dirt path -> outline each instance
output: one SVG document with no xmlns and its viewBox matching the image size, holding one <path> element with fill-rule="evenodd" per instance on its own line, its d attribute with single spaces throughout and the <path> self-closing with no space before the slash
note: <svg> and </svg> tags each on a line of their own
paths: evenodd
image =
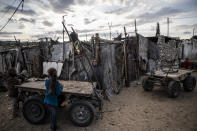
<svg viewBox="0 0 197 131">
<path fill-rule="evenodd" d="M 197 131 L 197 87 L 194 92 L 187 93 L 182 91 L 180 96 L 176 99 L 172 99 L 168 98 L 166 92 L 159 88 L 155 88 L 153 92 L 144 92 L 141 86 L 136 86 L 136 84 L 132 83 L 130 88 L 124 88 L 120 94 L 116 96 L 113 96 L 113 100 L 110 102 L 105 102 L 104 107 L 104 112 L 102 120 L 95 121 L 87 128 L 74 127 L 68 119 L 67 112 L 60 110 L 58 116 L 58 125 L 60 126 L 59 130 L 62 131 L 64 130 L 69 131 Z M 19 117 L 12 121 L 8 121 L 7 116 L 7 107 L 6 102 L 7 98 L 5 93 L 0 93 L 0 131 L 18 131 L 16 130 L 24 131 L 49 131 L 49 121 L 45 124 L 39 125 L 32 125 L 27 122 L 22 116 L 21 111 Z M 194 74 L 197 76 L 197 73 Z"/>
</svg>

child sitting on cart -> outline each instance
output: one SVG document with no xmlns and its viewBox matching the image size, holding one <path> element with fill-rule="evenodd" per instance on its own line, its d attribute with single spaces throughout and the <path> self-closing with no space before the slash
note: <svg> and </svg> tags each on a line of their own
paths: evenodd
<svg viewBox="0 0 197 131">
<path fill-rule="evenodd" d="M 184 64 L 184 68 L 189 69 L 191 65 L 191 63 L 190 63 L 188 58 L 186 58 L 183 64 Z"/>
<path fill-rule="evenodd" d="M 8 90 L 9 101 L 8 106 L 9 104 L 8 112 L 9 110 L 9 118 L 10 120 L 15 118 L 18 114 L 18 90 L 19 89 L 15 88 L 15 85 L 21 84 L 21 80 L 17 78 L 17 73 L 15 68 L 13 67 L 9 69 L 8 72 L 7 86 Z"/>
<path fill-rule="evenodd" d="M 46 91 L 44 102 L 47 106 L 50 112 L 51 125 L 51 129 L 54 131 L 56 130 L 57 126 L 57 116 L 56 109 L 58 105 L 58 95 L 60 95 L 62 91 L 62 89 L 63 89 L 61 84 L 60 83 L 57 79 L 57 73 L 56 69 L 52 68 L 51 67 L 48 71 L 49 78 L 45 81 Z"/>
</svg>

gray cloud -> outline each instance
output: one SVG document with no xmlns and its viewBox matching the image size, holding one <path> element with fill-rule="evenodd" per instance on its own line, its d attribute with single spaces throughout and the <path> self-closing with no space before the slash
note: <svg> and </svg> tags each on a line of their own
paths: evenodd
<svg viewBox="0 0 197 131">
<path fill-rule="evenodd" d="M 53 25 L 53 23 L 46 20 L 42 22 L 43 24 L 44 25 L 50 27 L 54 26 Z"/>
<path fill-rule="evenodd" d="M 109 14 L 114 14 L 119 15 L 129 12 L 130 10 L 131 12 L 130 7 L 123 7 L 119 8 L 115 8 L 109 11 L 104 12 L 104 13 Z"/>
<path fill-rule="evenodd" d="M 92 29 L 85 29 L 83 30 L 76 30 L 77 33 L 87 33 L 96 31 L 98 30 Z"/>
<path fill-rule="evenodd" d="M 49 3 L 50 1 L 50 6 L 51 6 L 53 11 L 61 13 L 64 13 L 66 11 L 71 11 L 69 9 L 70 5 L 74 4 L 74 0 L 50 0 Z"/>
<path fill-rule="evenodd" d="M 192 34 L 192 33 L 188 31 L 186 31 L 184 32 L 182 33 L 186 35 L 188 34 Z"/>
<path fill-rule="evenodd" d="M 80 6 L 85 5 L 90 5 L 95 3 L 95 0 L 50 0 L 49 2 L 51 7 L 53 11 L 60 13 L 66 13 L 73 12 L 75 11 L 70 8 L 72 5 L 82 5 Z"/>
<path fill-rule="evenodd" d="M 35 24 L 36 20 L 32 18 L 29 19 L 25 18 L 20 18 L 19 21 L 24 22 L 28 22 L 34 24 Z"/>
<path fill-rule="evenodd" d="M 19 29 L 24 29 L 25 27 L 25 25 L 24 24 L 20 24 L 18 28 Z"/>
<path fill-rule="evenodd" d="M 137 0 L 119 0 L 120 4 L 117 6 L 112 6 L 112 8 L 110 7 L 111 10 L 106 11 L 103 13 L 109 14 L 113 14 L 120 15 L 130 12 L 135 8 L 138 6 L 139 1 Z"/>
<path fill-rule="evenodd" d="M 176 29 L 182 30 L 189 29 L 197 28 L 197 23 L 196 23 L 192 25 L 183 24 L 185 25 L 179 25 L 175 26 L 175 30 Z"/>
<path fill-rule="evenodd" d="M 173 6 L 182 8 L 180 7 L 182 7 L 186 10 L 191 11 L 195 10 L 196 12 L 197 4 L 197 0 L 172 0 L 174 1 L 169 1 L 169 3 Z"/>
<path fill-rule="evenodd" d="M 34 10 L 30 9 L 25 9 L 27 10 L 23 9 L 23 10 L 19 8 L 17 12 L 19 14 L 21 14 L 29 16 L 36 15 L 36 12 Z M 4 13 L 8 11 L 9 8 L 9 13 L 13 13 L 13 12 L 16 8 L 16 7 L 8 5 L 6 6 L 2 9 L 1 8 L 1 12 L 5 12 Z"/>
<path fill-rule="evenodd" d="M 98 1 L 94 0 L 75 0 L 75 4 L 82 5 L 91 5 L 96 3 Z"/>
<path fill-rule="evenodd" d="M 115 27 L 123 27 L 124 25 L 120 24 L 116 24 L 111 26 L 114 28 Z M 130 22 L 129 21 L 129 23 L 130 23 Z M 125 25 L 125 26 L 126 26 L 127 25 Z"/>
<path fill-rule="evenodd" d="M 46 34 L 62 34 L 62 31 L 58 30 L 54 31 L 50 31 Z"/>
<path fill-rule="evenodd" d="M 38 5 L 43 7 L 41 8 L 49 8 L 49 5 L 47 1 L 45 0 L 44 1 L 40 0 L 26 0 L 25 3 L 25 5 L 31 6 L 31 4 L 38 4 Z"/>
<path fill-rule="evenodd" d="M 62 31 L 61 30 L 58 30 L 54 31 L 50 31 L 45 34 L 40 34 L 32 35 L 32 37 L 40 39 L 39 38 L 51 37 L 55 35 L 62 35 Z M 65 38 L 68 38 L 67 34 L 66 36 L 65 34 Z"/>
<path fill-rule="evenodd" d="M 77 4 L 84 5 L 88 2 L 85 0 L 77 0 L 77 2 L 76 0 Z"/>
<path fill-rule="evenodd" d="M 11 35 L 24 34 L 22 32 L 0 32 L 0 35 Z"/>
<path fill-rule="evenodd" d="M 196 8 L 197 8 L 197 1 L 195 0 L 190 0 L 190 5 L 191 5 Z"/>
<path fill-rule="evenodd" d="M 67 26 L 75 26 L 72 24 L 67 24 Z"/>
<path fill-rule="evenodd" d="M 148 23 L 154 22 L 160 20 L 161 18 L 170 17 L 184 12 L 184 10 L 172 8 L 170 7 L 164 7 L 159 10 L 153 13 L 147 12 L 137 16 L 131 15 L 126 18 L 131 19 L 131 18 L 133 19 L 137 18 L 138 19 L 137 23 L 138 25 L 142 25 Z"/>
<path fill-rule="evenodd" d="M 182 13 L 183 11 L 183 10 L 171 8 L 172 7 L 166 7 L 162 8 L 156 12 L 155 13 L 151 13 L 145 12 L 147 13 L 142 14 L 139 16 L 137 17 L 140 18 L 146 18 L 150 19 L 154 18 L 152 19 L 159 17 L 167 16 L 171 16 L 178 13 Z"/>
<path fill-rule="evenodd" d="M 37 38 L 41 38 L 48 37 L 44 34 L 38 34 L 36 35 L 32 35 L 32 37 Z"/>
<path fill-rule="evenodd" d="M 84 18 L 84 22 L 86 25 L 94 22 L 98 20 L 96 19 L 91 19 L 91 20 L 87 18 Z"/>
</svg>

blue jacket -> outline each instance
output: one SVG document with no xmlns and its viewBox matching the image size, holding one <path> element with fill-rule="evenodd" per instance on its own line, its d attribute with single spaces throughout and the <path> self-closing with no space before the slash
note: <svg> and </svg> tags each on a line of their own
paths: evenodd
<svg viewBox="0 0 197 131">
<path fill-rule="evenodd" d="M 45 83 L 46 91 L 45 96 L 44 103 L 54 106 L 58 106 L 58 95 L 60 95 L 62 91 L 63 88 L 62 87 L 60 83 L 59 82 L 58 80 L 56 83 L 56 87 L 57 87 L 55 91 L 56 92 L 49 93 L 49 87 L 51 79 L 50 78 L 46 80 Z"/>
</svg>

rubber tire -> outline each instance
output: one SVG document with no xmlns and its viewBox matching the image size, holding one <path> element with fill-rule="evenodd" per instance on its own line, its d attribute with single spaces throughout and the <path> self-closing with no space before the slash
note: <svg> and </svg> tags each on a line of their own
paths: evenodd
<svg viewBox="0 0 197 131">
<path fill-rule="evenodd" d="M 22 110 L 24 118 L 30 123 L 33 124 L 39 124 L 43 122 L 46 117 L 47 113 L 46 107 L 43 101 L 43 99 L 38 96 L 34 96 L 30 98 L 24 102 L 23 106 L 23 110 Z M 29 113 L 27 111 L 28 108 L 30 108 L 29 105 L 30 107 L 29 103 L 30 104 L 33 103 L 37 105 L 38 105 L 41 110 L 41 117 L 40 115 L 39 119 L 36 120 L 35 118 L 30 118 Z"/>
<path fill-rule="evenodd" d="M 95 108 L 90 102 L 86 101 L 78 101 L 74 103 L 73 103 L 69 109 L 69 118 L 74 125 L 81 127 L 85 127 L 90 125 L 94 119 L 95 115 Z M 85 106 L 87 107 L 90 113 L 89 115 L 90 115 L 89 121 L 88 119 L 86 122 L 80 122 L 76 120 L 74 120 L 76 119 L 72 117 L 73 112 L 72 112 L 74 108 L 78 107 L 76 106 L 81 106 L 79 105 Z"/>
<path fill-rule="evenodd" d="M 142 84 L 144 91 L 152 91 L 154 87 L 153 85 L 154 84 L 149 81 L 149 77 L 144 77 L 142 81 Z"/>
<path fill-rule="evenodd" d="M 168 85 L 168 93 L 170 98 L 175 98 L 179 96 L 180 92 L 181 86 L 179 81 L 170 81 Z"/>
<path fill-rule="evenodd" d="M 184 91 L 189 92 L 193 91 L 196 85 L 196 81 L 195 77 L 191 76 L 187 76 L 184 80 L 183 83 Z"/>
</svg>

